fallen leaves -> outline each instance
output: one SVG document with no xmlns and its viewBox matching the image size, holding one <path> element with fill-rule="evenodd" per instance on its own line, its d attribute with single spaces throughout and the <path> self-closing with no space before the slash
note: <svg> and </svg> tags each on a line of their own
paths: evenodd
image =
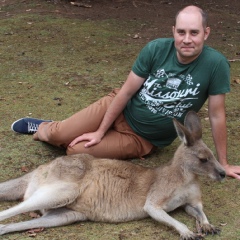
<svg viewBox="0 0 240 240">
<path fill-rule="evenodd" d="M 22 166 L 21 169 L 22 172 L 27 173 L 29 172 L 29 170 L 26 166 Z"/>
<path fill-rule="evenodd" d="M 234 83 L 240 84 L 240 79 L 234 79 L 234 81 L 233 79 Z"/>
<path fill-rule="evenodd" d="M 31 229 L 27 231 L 28 236 L 31 237 L 36 237 L 38 233 L 43 232 L 44 230 L 44 228 L 34 228 L 36 229 Z M 29 215 L 31 218 L 37 218 L 41 217 L 38 213 L 34 212 L 30 212 Z"/>
<path fill-rule="evenodd" d="M 71 5 L 79 7 L 89 8 L 93 7 L 91 5 L 79 2 L 70 2 Z"/>
<path fill-rule="evenodd" d="M 139 34 L 135 34 L 133 37 L 133 39 L 137 39 L 140 38 Z"/>
<path fill-rule="evenodd" d="M 240 61 L 240 59 L 230 59 L 227 61 L 232 62 Z"/>
<path fill-rule="evenodd" d="M 44 228 L 38 228 L 36 229 L 32 229 L 27 231 L 29 237 L 36 237 L 38 233 L 45 231 L 44 230 Z"/>
<path fill-rule="evenodd" d="M 21 85 L 30 84 L 28 82 L 19 82 L 17 83 Z M 28 85 L 27 88 L 29 89 L 33 88 L 33 85 Z"/>
<path fill-rule="evenodd" d="M 220 223 L 220 226 L 226 226 L 228 224 L 226 223 Z"/>
<path fill-rule="evenodd" d="M 34 212 L 30 212 L 29 215 L 31 218 L 37 218 L 41 217 L 38 213 Z"/>
</svg>

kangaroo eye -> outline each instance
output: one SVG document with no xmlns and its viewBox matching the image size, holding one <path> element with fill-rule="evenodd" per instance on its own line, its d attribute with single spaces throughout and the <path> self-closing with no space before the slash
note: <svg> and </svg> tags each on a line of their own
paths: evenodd
<svg viewBox="0 0 240 240">
<path fill-rule="evenodd" d="M 203 163 L 205 163 L 209 160 L 206 158 L 200 158 L 200 161 Z"/>
</svg>

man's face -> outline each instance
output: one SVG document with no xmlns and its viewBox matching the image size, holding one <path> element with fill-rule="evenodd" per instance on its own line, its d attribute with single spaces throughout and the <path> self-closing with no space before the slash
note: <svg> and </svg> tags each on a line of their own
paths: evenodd
<svg viewBox="0 0 240 240">
<path fill-rule="evenodd" d="M 191 62 L 197 58 L 201 52 L 203 48 L 204 42 L 208 37 L 210 32 L 210 27 L 204 28 L 202 22 L 202 16 L 200 12 L 196 11 L 190 12 L 180 12 L 176 20 L 176 24 L 173 28 L 173 33 L 175 41 L 175 45 L 177 52 L 177 56 L 180 63 L 186 64 Z"/>
</svg>

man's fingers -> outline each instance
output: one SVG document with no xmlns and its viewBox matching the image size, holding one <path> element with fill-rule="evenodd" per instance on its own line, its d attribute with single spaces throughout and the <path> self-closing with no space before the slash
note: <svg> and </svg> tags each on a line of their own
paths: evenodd
<svg viewBox="0 0 240 240">
<path fill-rule="evenodd" d="M 86 148 L 90 147 L 96 144 L 96 142 L 97 141 L 93 140 L 89 142 L 88 142 L 84 145 Z"/>
<path fill-rule="evenodd" d="M 232 174 L 232 177 L 237 179 L 240 180 L 240 175 L 236 174 Z"/>
<path fill-rule="evenodd" d="M 78 143 L 79 142 L 83 141 L 84 139 L 81 138 L 83 137 L 78 137 L 72 141 L 69 145 L 71 147 L 72 147 Z"/>
</svg>

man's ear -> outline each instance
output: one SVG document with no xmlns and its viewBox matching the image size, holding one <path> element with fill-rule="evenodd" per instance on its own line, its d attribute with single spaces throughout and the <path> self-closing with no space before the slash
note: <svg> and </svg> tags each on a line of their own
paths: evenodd
<svg viewBox="0 0 240 240">
<path fill-rule="evenodd" d="M 174 37 L 175 27 L 176 26 L 172 26 L 172 31 Z"/>
<path fill-rule="evenodd" d="M 204 40 L 206 41 L 208 38 L 210 34 L 210 27 L 206 27 L 205 29 L 205 33 Z"/>
</svg>

